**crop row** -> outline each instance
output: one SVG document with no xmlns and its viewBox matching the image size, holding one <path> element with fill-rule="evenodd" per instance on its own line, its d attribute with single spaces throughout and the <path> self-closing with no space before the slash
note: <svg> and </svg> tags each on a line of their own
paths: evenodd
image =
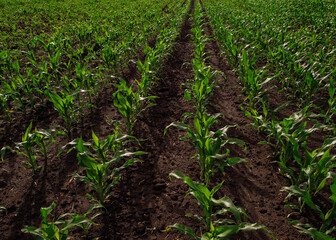
<svg viewBox="0 0 336 240">
<path fill-rule="evenodd" d="M 194 72 L 194 78 L 184 84 L 185 88 L 184 98 L 192 102 L 197 112 L 184 113 L 183 118 L 183 122 L 174 122 L 167 127 L 166 130 L 172 126 L 186 131 L 185 136 L 180 139 L 186 141 L 195 148 L 196 152 L 194 158 L 198 160 L 201 169 L 200 176 L 201 182 L 195 181 L 177 170 L 170 173 L 170 177 L 174 177 L 181 180 L 189 186 L 188 192 L 197 202 L 202 211 L 203 215 L 186 214 L 187 216 L 197 218 L 203 225 L 200 235 L 195 233 L 193 229 L 180 224 L 175 224 L 168 227 L 168 229 L 176 229 L 193 239 L 228 239 L 241 231 L 253 231 L 261 229 L 268 231 L 267 228 L 256 223 L 252 223 L 246 222 L 248 216 L 243 209 L 235 205 L 229 197 L 223 196 L 218 199 L 214 197 L 224 183 L 223 181 L 217 185 L 211 188 L 213 184 L 211 177 L 218 171 L 225 173 L 226 169 L 240 163 L 246 162 L 246 160 L 238 157 L 230 157 L 229 144 L 245 145 L 244 141 L 234 138 L 230 138 L 227 133 L 229 128 L 236 127 L 228 125 L 216 130 L 213 129 L 220 120 L 223 114 L 209 114 L 208 109 L 214 89 L 218 81 L 216 76 L 221 73 L 213 70 L 212 67 L 206 64 L 207 53 L 205 50 L 206 45 L 209 40 L 205 32 L 205 17 L 199 1 L 195 1 L 195 8 L 193 16 L 192 40 L 195 49 L 191 65 Z"/>
<path fill-rule="evenodd" d="M 319 223 L 314 225 L 297 221 L 289 222 L 302 232 L 316 239 L 333 239 L 334 223 L 336 216 L 336 194 L 335 155 L 331 154 L 335 143 L 334 113 L 335 109 L 335 56 L 334 33 L 336 28 L 334 16 L 331 12 L 335 7 L 334 2 L 296 1 L 263 1 L 248 1 L 243 3 L 239 1 L 224 2 L 214 0 L 204 1 L 205 8 L 208 14 L 218 42 L 222 49 L 224 54 L 238 74 L 243 87 L 243 92 L 247 97 L 241 107 L 245 114 L 253 120 L 252 124 L 258 131 L 267 136 L 262 144 L 270 144 L 274 150 L 274 156 L 279 165 L 280 172 L 290 180 L 291 185 L 282 188 L 289 193 L 286 199 L 290 201 L 287 207 L 298 213 L 302 214 L 304 210 L 309 209 L 320 217 Z M 310 136 L 316 132 L 323 135 L 321 146 L 310 146 Z M 278 113 L 289 106 L 295 106 L 296 112 L 287 117 L 282 117 Z M 288 97 L 287 102 L 281 104 L 272 102 L 274 94 L 282 94 Z M 326 208 L 316 199 L 322 192 L 328 195 L 329 201 Z"/>
</svg>

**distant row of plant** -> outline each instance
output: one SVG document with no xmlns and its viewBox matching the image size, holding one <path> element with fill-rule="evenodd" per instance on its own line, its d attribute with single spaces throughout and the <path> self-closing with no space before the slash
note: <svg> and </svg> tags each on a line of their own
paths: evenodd
<svg viewBox="0 0 336 240">
<path fill-rule="evenodd" d="M 242 92 L 247 96 L 241 106 L 246 115 L 253 120 L 252 126 L 267 136 L 263 144 L 270 144 L 274 149 L 274 156 L 278 161 L 281 173 L 290 179 L 291 185 L 282 189 L 288 192 L 287 200 L 297 199 L 296 204 L 285 205 L 301 215 L 307 208 L 320 217 L 320 225 L 315 225 L 293 221 L 289 222 L 302 232 L 316 239 L 333 239 L 335 229 L 336 211 L 336 176 L 334 170 L 336 166 L 335 157 L 332 153 L 335 145 L 335 82 L 336 76 L 335 33 L 335 2 L 306 0 L 302 1 L 224 1 L 206 0 L 204 4 L 217 40 L 222 49 L 223 53 L 237 73 L 243 86 Z M 315 132 L 324 135 L 321 146 L 310 146 L 310 135 Z M 281 117 L 279 113 L 290 105 L 299 110 L 289 116 Z M 284 103 L 274 103 L 271 93 L 287 96 L 288 101 Z M 321 205 L 317 198 L 322 196 L 322 192 L 330 197 L 324 203 L 327 207 Z"/>
<path fill-rule="evenodd" d="M 25 37 L 21 36 L 20 40 L 16 39 L 17 49 L 3 47 L 0 53 L 0 77 L 1 81 L 0 94 L 0 110 L 1 118 L 11 122 L 19 114 L 33 114 L 38 109 L 45 106 L 51 101 L 64 120 L 68 134 L 70 130 L 88 111 L 93 109 L 100 93 L 111 83 L 117 83 L 116 78 L 122 76 L 132 61 L 137 61 L 149 41 L 156 37 L 170 21 L 170 16 L 174 16 L 177 10 L 176 5 L 172 5 L 170 14 L 162 14 L 162 9 L 169 5 L 168 1 L 144 1 L 140 4 L 117 1 L 112 4 L 108 8 L 100 11 L 87 11 L 91 18 L 84 21 L 66 23 L 60 27 L 53 24 L 48 27 L 53 28 L 51 33 L 45 34 L 35 34 L 31 32 Z M 66 11 L 72 6 L 73 2 L 66 2 L 57 7 L 62 9 L 58 12 Z M 107 0 L 96 5 L 99 7 L 105 7 Z M 51 1 L 45 8 L 55 7 Z M 24 5 L 22 9 L 30 9 L 31 5 Z M 122 9 L 127 4 L 127 15 Z M 3 31 L 5 37 L 10 34 Z M 144 14 L 139 18 L 140 12 Z M 103 16 L 99 13 L 103 11 Z M 75 18 L 75 14 L 70 16 Z"/>
</svg>

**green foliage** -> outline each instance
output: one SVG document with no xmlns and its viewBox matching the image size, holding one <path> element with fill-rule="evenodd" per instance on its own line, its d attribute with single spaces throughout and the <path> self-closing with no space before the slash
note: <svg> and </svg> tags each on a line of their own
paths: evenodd
<svg viewBox="0 0 336 240">
<path fill-rule="evenodd" d="M 71 94 L 67 92 L 63 92 L 61 96 L 56 93 L 51 92 L 47 91 L 46 94 L 48 97 L 50 102 L 52 102 L 56 111 L 57 111 L 63 120 L 65 124 L 65 130 L 69 137 L 71 137 L 71 129 L 78 121 L 79 115 L 78 113 L 82 107 L 81 105 L 77 105 L 75 102 L 75 94 Z M 75 93 L 78 94 L 80 93 Z"/>
<path fill-rule="evenodd" d="M 308 112 L 308 107 L 306 107 L 299 112 L 293 114 L 288 118 L 282 119 L 284 120 L 278 122 L 273 120 L 269 122 L 265 121 L 261 127 L 268 135 L 268 140 L 261 143 L 268 143 L 274 147 L 274 152 L 275 156 L 279 157 L 279 164 L 283 172 L 287 173 L 292 170 L 288 169 L 287 162 L 291 160 L 296 157 L 299 151 L 300 144 L 304 142 L 314 131 L 326 129 L 328 128 L 322 124 L 316 124 L 308 129 L 306 119 L 314 115 Z"/>
<path fill-rule="evenodd" d="M 35 129 L 32 133 L 32 121 L 26 130 L 25 133 L 22 137 L 22 142 L 15 143 L 15 147 L 13 150 L 10 146 L 6 146 L 1 149 L 1 157 L 3 161 L 6 150 L 10 150 L 26 157 L 30 161 L 24 161 L 23 163 L 25 168 L 28 167 L 32 168 L 34 174 L 42 167 L 38 165 L 37 160 L 38 158 L 43 157 L 45 161 L 47 161 L 48 155 L 48 150 L 52 143 L 55 142 L 55 137 L 64 133 L 53 130 L 39 130 Z"/>
<path fill-rule="evenodd" d="M 213 124 L 216 123 L 217 119 L 220 115 L 215 115 L 211 116 L 207 114 L 204 114 L 202 119 L 198 119 L 197 117 L 194 117 L 193 126 L 182 122 L 175 122 L 166 127 L 165 132 L 166 133 L 169 127 L 173 126 L 179 129 L 186 130 L 186 137 L 182 137 L 181 139 L 189 142 L 197 151 L 197 156 L 201 169 L 201 177 L 206 183 L 207 186 L 210 181 L 210 177 L 219 169 L 224 172 L 224 168 L 228 166 L 232 166 L 236 164 L 241 162 L 245 162 L 247 160 L 236 157 L 232 158 L 229 157 L 230 151 L 226 147 L 227 144 L 233 144 L 244 145 L 244 142 L 238 139 L 228 137 L 227 134 L 228 129 L 234 126 L 227 126 L 220 129 L 214 132 L 210 130 Z M 221 162 L 217 162 L 216 160 L 221 160 Z"/>
<path fill-rule="evenodd" d="M 287 187 L 284 189 L 290 192 L 289 196 L 295 196 L 299 198 L 302 203 L 310 207 L 314 211 L 318 214 L 322 222 L 321 226 L 320 226 L 319 230 L 314 229 L 308 224 L 303 224 L 297 221 L 292 221 L 291 224 L 292 224 L 303 232 L 309 235 L 314 239 L 332 239 L 330 236 L 331 233 L 336 230 L 335 226 L 332 225 L 332 223 L 336 218 L 336 174 L 329 171 L 328 178 L 332 178 L 333 182 L 330 186 L 331 194 L 330 198 L 332 202 L 332 206 L 325 214 L 319 205 L 313 201 L 312 196 L 309 192 L 309 188 L 305 188 L 305 185 L 299 186 L 293 186 Z"/>
<path fill-rule="evenodd" d="M 156 97 L 152 96 L 142 97 L 140 92 L 134 91 L 132 90 L 132 86 L 128 87 L 125 80 L 121 79 L 120 83 L 116 86 L 118 90 L 113 94 L 114 100 L 114 104 L 118 109 L 121 114 L 126 118 L 126 125 L 129 135 L 133 135 L 133 128 L 139 115 L 154 104 L 151 101 Z"/>
<path fill-rule="evenodd" d="M 253 231 L 263 229 L 267 231 L 267 228 L 258 224 L 245 222 L 244 219 L 249 217 L 242 208 L 235 206 L 231 199 L 226 196 L 219 199 L 214 199 L 214 194 L 219 190 L 223 183 L 220 183 L 211 190 L 202 184 L 193 181 L 188 177 L 178 171 L 173 171 L 170 175 L 170 177 L 174 177 L 181 180 L 189 186 L 188 194 L 193 196 L 202 210 L 203 216 L 188 214 L 187 216 L 196 218 L 204 224 L 204 230 L 199 238 L 192 229 L 179 224 L 175 224 L 168 227 L 168 229 L 176 229 L 190 237 L 199 240 L 204 239 L 223 240 L 228 239 L 240 231 Z M 226 218 L 222 217 L 226 216 Z"/>
<path fill-rule="evenodd" d="M 91 214 L 93 210 L 102 207 L 98 205 L 92 205 L 88 211 L 82 216 L 77 214 L 67 213 L 60 216 L 56 220 L 54 219 L 49 223 L 47 217 L 56 206 L 57 205 L 53 202 L 49 207 L 45 208 L 41 208 L 40 212 L 42 216 L 42 226 L 39 228 L 31 226 L 25 226 L 22 230 L 22 232 L 31 234 L 35 239 L 42 240 L 64 240 L 68 239 L 67 235 L 68 235 L 70 229 L 76 227 L 80 227 L 84 230 L 86 234 L 91 225 L 94 224 L 93 219 L 102 213 L 100 212 L 96 213 L 90 218 L 87 217 L 87 215 Z M 62 220 L 67 217 L 71 218 L 67 220 Z"/>
<path fill-rule="evenodd" d="M 93 143 L 88 142 L 84 142 L 82 138 L 77 139 L 67 144 L 64 148 L 68 145 L 72 146 L 71 151 L 74 147 L 78 152 L 79 166 L 84 167 L 86 171 L 86 175 L 82 176 L 77 173 L 73 174 L 76 178 L 93 188 L 96 192 L 98 196 L 93 196 L 87 193 L 87 196 L 100 204 L 104 205 L 109 198 L 113 194 L 112 187 L 117 184 L 120 179 L 122 170 L 139 161 L 137 158 L 133 158 L 133 156 L 138 156 L 146 153 L 140 151 L 132 152 L 124 149 L 125 141 L 129 137 L 126 135 L 122 135 L 115 132 L 115 135 L 110 135 L 107 139 L 100 141 L 93 131 L 92 133 Z M 130 158 L 126 160 L 125 158 Z"/>
</svg>

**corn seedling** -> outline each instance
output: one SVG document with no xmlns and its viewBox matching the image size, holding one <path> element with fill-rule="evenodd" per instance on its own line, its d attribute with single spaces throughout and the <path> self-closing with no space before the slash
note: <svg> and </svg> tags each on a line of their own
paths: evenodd
<svg viewBox="0 0 336 240">
<path fill-rule="evenodd" d="M 308 206 L 318 214 L 322 221 L 322 224 L 318 230 L 314 229 L 310 224 L 303 224 L 297 221 L 290 222 L 301 231 L 309 235 L 314 239 L 327 239 L 325 240 L 334 239 L 329 235 L 336 230 L 336 227 L 331 224 L 336 218 L 336 177 L 335 173 L 330 172 L 327 178 L 331 178 L 333 181 L 330 186 L 331 194 L 330 198 L 332 202 L 332 207 L 324 214 L 319 205 L 315 203 L 311 197 L 310 193 L 305 189 L 298 186 L 292 186 L 284 188 L 285 190 L 290 192 L 290 196 L 295 196 L 299 198 L 301 202 L 302 202 Z"/>
<path fill-rule="evenodd" d="M 4 114 L 10 123 L 12 120 L 11 115 L 12 111 L 11 111 L 8 103 L 9 101 L 9 96 L 6 94 L 1 94 L 0 92 L 0 111 L 1 115 Z"/>
<path fill-rule="evenodd" d="M 34 136 L 34 140 L 36 144 L 39 148 L 38 153 L 39 151 L 42 155 L 45 161 L 47 161 L 48 157 L 48 151 L 52 143 L 55 142 L 55 137 L 59 136 L 60 135 L 65 135 L 65 133 L 53 129 L 51 130 L 38 130 L 36 128 L 33 134 Z"/>
<path fill-rule="evenodd" d="M 17 154 L 23 155 L 28 158 L 29 162 L 24 161 L 23 166 L 24 164 L 24 167 L 30 166 L 35 174 L 35 172 L 41 168 L 41 167 L 37 165 L 37 160 L 38 156 L 36 150 L 36 148 L 35 135 L 31 133 L 32 126 L 32 122 L 31 122 L 22 138 L 22 142 L 16 143 L 15 149 L 13 150 L 11 147 L 7 146 L 1 149 L 1 153 L 2 159 L 3 159 L 6 149 L 8 149 L 12 151 L 15 151 Z"/>
<path fill-rule="evenodd" d="M 111 46 L 105 46 L 103 50 L 102 51 L 102 60 L 104 64 L 107 69 L 111 69 L 111 74 L 112 72 L 116 73 L 117 71 L 117 65 L 119 56 L 118 56 L 119 54 L 117 50 L 112 48 Z"/>
<path fill-rule="evenodd" d="M 306 130 L 307 122 L 304 120 L 314 115 L 307 113 L 308 107 L 306 107 L 299 112 L 293 114 L 288 118 L 286 118 L 279 122 L 274 121 L 266 122 L 266 124 L 262 125 L 263 130 L 268 133 L 268 140 L 260 143 L 264 143 L 269 144 L 274 147 L 274 154 L 279 157 L 279 164 L 281 168 L 285 173 L 288 169 L 287 162 L 294 158 L 294 152 L 298 151 L 300 144 L 304 142 L 311 134 L 311 133 L 315 131 L 324 129 L 326 126 L 322 124 L 316 124 L 312 127 Z M 272 143 L 272 139 L 274 139 L 275 143 Z"/>
<path fill-rule="evenodd" d="M 87 194 L 89 198 L 103 205 L 105 204 L 108 199 L 112 194 L 111 188 L 119 182 L 121 176 L 120 172 L 129 166 L 140 161 L 135 158 L 125 160 L 123 159 L 144 154 L 142 151 L 132 152 L 122 149 L 118 149 L 125 144 L 123 143 L 128 136 L 116 134 L 110 136 L 105 140 L 101 142 L 93 132 L 92 134 L 94 143 L 84 142 L 82 138 L 76 139 L 70 143 L 78 152 L 77 156 L 79 160 L 79 166 L 86 168 L 86 176 L 81 176 L 75 172 L 75 177 L 92 187 L 97 193 L 98 197 Z M 117 165 L 121 162 L 121 166 Z M 90 151 L 91 148 L 93 152 Z"/>
<path fill-rule="evenodd" d="M 9 96 L 18 104 L 18 108 L 21 110 L 24 115 L 26 115 L 26 110 L 27 108 L 25 99 L 23 94 L 21 94 L 21 87 L 22 86 L 18 85 L 18 82 L 14 80 L 9 83 L 8 83 L 5 81 L 2 82 L 2 86 L 3 86 L 5 90 L 5 94 Z"/>
<path fill-rule="evenodd" d="M 100 82 L 98 78 L 94 76 L 94 75 L 92 72 L 88 71 L 87 66 L 80 67 L 82 66 L 78 63 L 76 66 L 76 73 L 83 87 L 88 94 L 88 100 L 89 103 L 87 107 L 91 109 L 94 105 L 93 99 L 91 98 L 97 99 L 98 97 L 99 84 Z"/>
<path fill-rule="evenodd" d="M 193 239 L 200 240 L 223 240 L 228 239 L 236 234 L 240 231 L 253 231 L 263 229 L 268 231 L 266 227 L 260 225 L 255 223 L 249 223 L 244 221 L 244 219 L 249 217 L 242 208 L 235 206 L 231 199 L 226 196 L 216 200 L 213 196 L 219 190 L 223 183 L 220 183 L 211 190 L 202 184 L 192 180 L 179 171 L 174 171 L 168 175 L 179 179 L 188 184 L 189 188 L 187 195 L 189 194 L 194 197 L 203 212 L 203 216 L 188 214 L 186 216 L 196 218 L 204 224 L 204 231 L 201 229 L 201 236 L 197 236 L 193 230 L 180 224 L 176 224 L 168 226 L 167 230 L 174 229 L 178 230 Z M 223 218 L 225 215 L 231 217 Z M 219 210 L 214 211 L 215 208 Z"/>
<path fill-rule="evenodd" d="M 328 105 L 328 109 L 324 115 L 326 123 L 328 123 L 335 124 L 332 122 L 332 118 L 336 113 L 336 92 L 336 81 L 333 76 L 330 79 L 329 86 L 328 86 L 329 88 L 328 93 L 329 91 Z M 335 73 L 334 75 L 336 75 Z"/>
<path fill-rule="evenodd" d="M 197 113 L 201 118 L 206 109 L 206 108 L 213 93 L 213 89 L 216 83 L 215 76 L 220 72 L 212 71 L 211 66 L 205 67 L 203 60 L 197 66 L 195 60 L 193 60 L 193 66 L 195 74 L 195 80 L 190 87 L 190 89 L 186 89 L 184 95 L 187 100 L 193 101 L 193 102 L 197 108 Z"/>
<path fill-rule="evenodd" d="M 91 226 L 95 224 L 93 220 L 104 212 L 102 211 L 97 212 L 94 214 L 92 214 L 95 209 L 99 209 L 104 207 L 103 206 L 99 204 L 93 204 L 89 209 L 87 212 L 82 215 L 73 213 L 66 213 L 60 216 L 59 218 L 62 223 L 67 226 L 73 226 L 80 227 L 84 232 L 87 237 Z M 70 217 L 70 219 L 66 220 L 61 220 L 68 217 Z"/>
<path fill-rule="evenodd" d="M 31 226 L 24 226 L 22 232 L 31 234 L 35 239 L 42 240 L 64 240 L 68 239 L 69 229 L 76 227 L 80 227 L 86 230 L 93 224 L 94 224 L 93 219 L 101 213 L 98 213 L 92 217 L 87 219 L 87 215 L 91 213 L 95 209 L 102 206 L 93 205 L 89 210 L 83 217 L 77 214 L 66 213 L 57 218 L 57 220 L 54 219 L 50 222 L 48 222 L 47 218 L 50 213 L 57 205 L 53 202 L 49 207 L 40 209 L 41 214 L 43 219 L 42 220 L 42 226 L 39 228 Z M 66 217 L 70 217 L 70 220 L 62 220 Z"/>
<path fill-rule="evenodd" d="M 233 144 L 244 145 L 244 142 L 238 139 L 228 137 L 227 134 L 228 129 L 233 126 L 227 126 L 218 130 L 214 132 L 210 130 L 211 126 L 215 123 L 220 115 L 219 114 L 211 116 L 207 114 L 204 114 L 202 120 L 194 116 L 193 126 L 182 122 L 174 122 L 167 126 L 165 130 L 164 134 L 166 134 L 168 128 L 172 126 L 187 131 L 186 136 L 181 138 L 182 140 L 187 141 L 198 151 L 197 156 L 201 169 L 201 179 L 205 181 L 207 186 L 209 185 L 210 179 L 214 172 L 218 171 L 218 169 L 224 171 L 224 167 L 232 166 L 238 163 L 244 162 L 247 160 L 236 157 L 234 158 L 229 158 L 230 151 L 226 148 L 226 144 Z M 222 162 L 218 163 L 214 160 L 221 160 Z"/>
<path fill-rule="evenodd" d="M 8 146 L 2 148 L 0 153 L 3 161 L 6 150 L 10 150 L 26 157 L 30 161 L 24 161 L 23 165 L 25 168 L 28 167 L 32 168 L 34 175 L 41 167 L 37 163 L 37 159 L 43 157 L 45 162 L 47 161 L 48 157 L 48 150 L 52 143 L 55 142 L 55 137 L 64 133 L 54 130 L 39 130 L 35 129 L 32 133 L 32 122 L 31 122 L 22 138 L 22 142 L 16 143 L 14 149 Z"/>
<path fill-rule="evenodd" d="M 76 122 L 77 124 L 79 115 L 78 113 L 83 106 L 77 106 L 75 103 L 75 95 L 80 93 L 79 92 L 72 94 L 65 92 L 63 92 L 61 96 L 56 93 L 51 92 L 46 90 L 46 94 L 51 102 L 53 103 L 55 109 L 59 114 L 65 123 L 65 129 L 67 134 L 70 139 L 71 135 L 71 129 Z"/>
<path fill-rule="evenodd" d="M 265 75 L 267 73 L 265 69 L 254 69 L 257 59 L 254 55 L 250 61 L 246 51 L 242 51 L 242 55 L 241 60 L 240 69 L 239 73 L 244 85 L 243 92 L 249 96 L 244 100 L 249 100 L 249 104 L 251 108 L 257 108 L 257 104 L 263 101 L 263 103 L 268 96 L 267 93 L 270 89 L 274 87 L 272 85 L 266 88 L 265 89 L 265 85 L 269 84 L 272 80 L 278 76 L 278 75 L 271 77 L 266 78 Z"/>
<path fill-rule="evenodd" d="M 118 109 L 121 114 L 126 118 L 126 125 L 129 135 L 132 135 L 134 125 L 139 115 L 140 115 L 150 107 L 154 105 L 151 101 L 156 97 L 152 96 L 142 97 L 139 92 L 132 91 L 132 86 L 128 87 L 125 80 L 121 79 L 119 85 L 115 85 L 119 90 L 113 94 L 114 98 L 114 104 Z M 145 104 L 149 102 L 148 106 Z"/>
</svg>

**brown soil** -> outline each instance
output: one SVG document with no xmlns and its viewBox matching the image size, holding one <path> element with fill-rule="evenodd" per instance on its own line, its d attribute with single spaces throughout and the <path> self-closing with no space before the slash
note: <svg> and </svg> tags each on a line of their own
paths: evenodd
<svg viewBox="0 0 336 240">
<path fill-rule="evenodd" d="M 178 139 L 185 134 L 184 132 L 171 127 L 163 137 L 164 128 L 172 122 L 181 120 L 183 113 L 194 111 L 192 104 L 185 99 L 182 84 L 187 80 L 193 78 L 193 72 L 189 64 L 192 60 L 193 48 L 190 37 L 192 24 L 190 19 L 186 18 L 173 50 L 164 64 L 157 84 L 151 94 L 159 97 L 156 101 L 156 105 L 148 110 L 138 121 L 135 127 L 135 137 L 145 140 L 141 142 L 141 150 L 149 153 L 142 158 L 143 162 L 131 167 L 124 172 L 122 181 L 117 186 L 105 213 L 96 219 L 97 225 L 93 226 L 87 239 L 98 237 L 102 239 L 190 239 L 178 231 L 163 231 L 169 224 L 179 223 L 192 228 L 198 233 L 201 226 L 198 222 L 184 215 L 188 213 L 199 214 L 200 210 L 192 196 L 185 196 L 188 186 L 177 180 L 169 180 L 168 174 L 175 169 L 198 181 L 200 171 L 197 161 L 192 158 L 196 151 L 187 143 Z M 224 117 L 218 127 L 238 124 L 240 126 L 230 129 L 229 136 L 244 140 L 247 146 L 246 152 L 242 147 L 230 146 L 232 156 L 237 156 L 247 159 L 249 163 L 243 163 L 226 170 L 225 176 L 218 174 L 213 179 L 214 183 L 224 182 L 218 196 L 228 195 L 239 206 L 245 209 L 250 217 L 249 221 L 265 225 L 279 239 L 309 239 L 299 234 L 288 222 L 289 211 L 284 208 L 285 193 L 281 191 L 282 187 L 288 185 L 288 181 L 278 173 L 278 168 L 272 157 L 272 150 L 269 146 L 257 144 L 264 139 L 249 126 L 250 121 L 240 109 L 240 104 L 244 101 L 238 79 L 224 60 L 219 57 L 220 51 L 215 41 L 211 40 L 207 45 L 208 62 L 214 69 L 225 73 L 226 78 L 220 77 L 219 88 L 215 90 L 212 100 L 213 105 L 208 109 L 212 113 L 223 113 Z M 20 231 L 24 225 L 41 226 L 40 208 L 48 206 L 54 201 L 57 206 L 51 215 L 55 217 L 67 212 L 83 213 L 88 210 L 90 203 L 85 194 L 93 191 L 73 177 L 73 171 L 84 171 L 78 168 L 78 161 L 75 153 L 56 155 L 59 149 L 68 142 L 67 138 L 61 136 L 50 151 L 53 155 L 43 167 L 40 173 L 33 178 L 30 170 L 24 170 L 22 163 L 23 158 L 10 153 L 6 157 L 4 162 L 0 163 L 0 203 L 8 208 L 8 214 L 0 214 L 0 235 L 3 240 L 32 239 Z M 89 118 L 85 120 L 83 134 L 88 141 L 92 128 L 101 139 L 112 132 L 106 120 L 121 118 L 113 106 L 112 88 L 102 95 L 96 112 Z M 1 138 L 1 147 L 20 139 L 30 121 L 22 117 L 16 119 L 17 124 L 5 126 Z M 54 110 L 50 109 L 33 118 L 35 125 L 39 128 L 50 128 L 61 121 Z M 265 231 L 240 233 L 235 239 L 271 239 Z M 81 232 L 76 230 L 73 234 L 78 239 L 86 239 Z M 206 26 L 206 33 L 210 36 L 212 32 L 210 26 Z M 194 4 L 190 10 L 192 14 Z M 132 77 L 138 75 L 132 73 Z"/>
</svg>

